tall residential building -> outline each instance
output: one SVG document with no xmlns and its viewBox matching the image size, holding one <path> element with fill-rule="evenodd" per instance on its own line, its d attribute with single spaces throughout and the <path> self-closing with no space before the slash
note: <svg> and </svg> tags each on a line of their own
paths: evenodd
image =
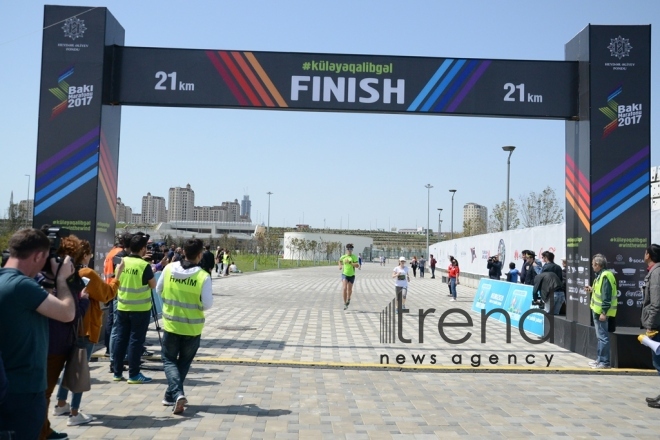
<svg viewBox="0 0 660 440">
<path fill-rule="evenodd" d="M 33 219 L 34 204 L 34 200 L 32 199 L 28 199 L 30 200 L 21 200 L 18 205 L 18 209 L 21 216 L 27 214 L 27 222 L 31 224 Z"/>
<path fill-rule="evenodd" d="M 194 221 L 194 192 L 191 188 L 190 184 L 187 184 L 185 188 L 177 187 L 169 189 L 169 198 L 168 221 Z"/>
<path fill-rule="evenodd" d="M 132 209 L 124 204 L 118 196 L 117 200 L 116 209 L 117 223 L 126 223 L 128 224 L 132 222 Z"/>
<path fill-rule="evenodd" d="M 147 224 L 154 224 L 167 221 L 164 197 L 156 196 L 152 196 L 150 192 L 147 195 L 142 197 L 142 223 Z M 170 191 L 170 198 L 171 196 L 171 189 Z"/>
<path fill-rule="evenodd" d="M 244 195 L 244 196 L 241 202 L 241 207 L 240 216 L 246 218 L 250 219 L 251 217 L 251 202 L 249 198 L 249 195 Z"/>
<path fill-rule="evenodd" d="M 223 202 L 221 207 L 226 207 L 227 211 L 227 221 L 232 222 L 236 222 L 240 221 L 240 205 L 237 199 L 235 199 L 234 202 Z"/>
<path fill-rule="evenodd" d="M 134 224 L 138 224 L 142 223 L 142 215 L 138 213 L 132 213 L 131 216 L 131 221 L 127 223 Z"/>
<path fill-rule="evenodd" d="M 215 222 L 223 222 L 227 221 L 227 215 L 228 211 L 226 206 L 215 206 L 211 207 L 207 206 L 200 207 L 194 207 L 194 221 Z"/>
<path fill-rule="evenodd" d="M 470 225 L 472 232 L 483 233 L 487 232 L 488 216 L 488 209 L 484 206 L 474 203 L 467 203 L 463 209 L 463 219 L 464 225 Z"/>
</svg>

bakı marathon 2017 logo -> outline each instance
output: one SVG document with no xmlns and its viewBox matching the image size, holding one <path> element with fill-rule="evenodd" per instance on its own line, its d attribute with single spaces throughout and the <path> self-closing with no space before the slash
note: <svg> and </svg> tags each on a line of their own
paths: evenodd
<svg viewBox="0 0 660 440">
<path fill-rule="evenodd" d="M 624 105 L 619 104 L 615 98 L 619 97 L 623 91 L 623 86 L 620 85 L 610 93 L 607 99 L 607 106 L 598 109 L 611 121 L 604 127 L 602 139 L 606 138 L 619 127 L 639 124 L 643 115 L 642 103 L 631 103 Z"/>
<path fill-rule="evenodd" d="M 93 85 L 70 85 L 67 80 L 74 75 L 74 66 L 70 66 L 58 76 L 58 87 L 48 89 L 54 96 L 61 101 L 53 108 L 51 114 L 51 120 L 58 116 L 68 108 L 87 106 L 91 103 L 94 93 Z"/>
</svg>

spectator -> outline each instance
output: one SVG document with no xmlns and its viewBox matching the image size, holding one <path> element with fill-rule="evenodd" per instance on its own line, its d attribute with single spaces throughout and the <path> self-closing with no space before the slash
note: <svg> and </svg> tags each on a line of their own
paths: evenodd
<svg viewBox="0 0 660 440">
<path fill-rule="evenodd" d="M 117 306 L 117 302 L 116 297 L 109 303 L 105 329 L 105 337 L 106 355 L 109 355 L 110 359 L 110 373 L 114 372 L 112 367 L 114 359 L 113 353 L 114 345 L 116 341 L 116 330 L 114 327 L 115 317 Z M 126 232 L 120 238 L 122 249 L 116 253 L 112 260 L 113 269 L 113 274 L 107 278 L 108 282 L 111 278 L 115 278 L 116 268 L 121 263 L 122 259 L 130 254 L 130 244 L 133 234 Z"/>
<path fill-rule="evenodd" d="M 644 280 L 643 295 L 643 302 L 641 314 L 641 322 L 642 328 L 646 329 L 646 336 L 660 343 L 660 246 L 653 244 L 646 249 L 644 256 L 644 260 L 648 268 L 648 272 Z M 656 408 L 660 408 L 660 395 L 654 398 L 646 398 L 649 407 Z M 660 355 L 653 353 L 652 358 L 653 365 L 660 374 Z"/>
<path fill-rule="evenodd" d="M 198 239 L 189 239 L 184 246 L 185 259 L 166 267 L 163 275 L 159 279 L 156 290 L 163 298 L 163 328 L 162 353 L 164 369 L 168 384 L 163 401 L 164 405 L 173 406 L 173 414 L 183 414 L 187 402 L 183 385 L 193 359 L 199 347 L 205 320 L 205 311 L 209 310 L 213 304 L 211 277 L 198 265 L 202 258 L 202 242 Z M 196 283 L 187 283 L 193 279 Z"/>
<path fill-rule="evenodd" d="M 411 267 L 413 271 L 413 277 L 416 277 L 418 265 L 418 261 L 415 255 L 412 259 L 410 268 Z"/>
<path fill-rule="evenodd" d="M 450 266 L 448 274 L 449 280 L 450 289 L 452 294 L 452 299 L 449 301 L 456 301 L 457 297 L 457 291 L 456 287 L 459 283 L 459 277 L 460 273 L 458 261 L 454 258 L 452 261 L 452 266 Z"/>
<path fill-rule="evenodd" d="M 596 254 L 592 260 L 592 268 L 595 274 L 595 279 L 592 286 L 585 287 L 585 290 L 591 294 L 590 307 L 592 311 L 595 330 L 598 341 L 597 346 L 597 360 L 589 362 L 589 366 L 594 369 L 610 369 L 610 347 L 608 317 L 616 317 L 618 299 L 616 297 L 617 287 L 616 280 L 612 272 L 606 269 L 607 265 L 607 259 L 601 254 Z"/>
<path fill-rule="evenodd" d="M 519 272 L 514 262 L 509 263 L 509 272 L 506 273 L 506 281 L 514 283 L 517 283 L 518 281 L 519 276 Z"/>
<path fill-rule="evenodd" d="M 559 280 L 559 286 L 556 287 L 553 294 L 553 301 L 554 305 L 552 311 L 554 315 L 558 315 L 562 305 L 565 300 L 565 296 L 563 288 L 563 272 L 561 267 L 554 263 L 554 253 L 545 250 L 542 254 L 542 260 L 544 264 L 540 273 L 547 272 L 552 272 L 556 274 Z M 550 314 L 550 305 L 546 305 L 544 310 Z"/>
<path fill-rule="evenodd" d="M 75 276 L 73 281 L 69 280 L 68 284 L 76 304 L 76 312 L 75 317 L 72 321 L 65 323 L 49 318 L 49 336 L 48 340 L 46 401 L 50 404 L 50 399 L 57 383 L 60 375 L 63 370 L 77 336 L 76 330 L 80 331 L 77 324 L 82 319 L 89 307 L 89 297 L 84 284 L 80 276 Z M 61 238 L 59 248 L 57 252 L 60 257 L 67 256 L 72 259 L 82 248 L 82 241 L 74 235 Z M 58 433 L 51 428 L 47 410 L 46 417 L 41 429 L 40 439 L 67 438 L 65 433 Z M 59 296 L 59 290 L 49 290 L 50 295 Z"/>
<path fill-rule="evenodd" d="M 419 261 L 418 260 L 418 265 L 420 274 L 420 278 L 423 278 L 424 276 L 425 270 L 426 260 L 423 255 L 422 255 Z"/>
<path fill-rule="evenodd" d="M 113 355 L 114 359 L 113 370 L 114 374 L 113 381 L 123 381 L 123 363 L 124 357 L 128 352 L 129 375 L 128 384 L 139 384 L 151 382 L 151 378 L 144 376 L 140 371 L 140 362 L 150 318 L 152 303 L 151 290 L 157 286 L 152 269 L 149 263 L 143 258 L 146 253 L 147 236 L 136 234 L 131 240 L 130 250 L 131 254 L 123 259 L 123 270 L 117 272 L 120 281 L 116 314 L 117 338 Z"/>
<path fill-rule="evenodd" d="M 23 229 L 14 234 L 9 241 L 9 257 L 4 268 L 0 269 L 0 336 L 0 348 L 9 386 L 6 397 L 0 405 L 0 431 L 14 431 L 18 439 L 33 439 L 37 438 L 44 422 L 47 409 L 45 391 L 47 387 L 46 374 L 46 361 L 48 350 L 48 317 L 66 323 L 74 319 L 77 305 L 65 280 L 75 271 L 69 257 L 65 258 L 60 266 L 55 259 L 50 259 L 50 270 L 55 276 L 54 283 L 59 293 L 58 297 L 48 294 L 33 278 L 42 270 L 49 257 L 50 240 L 42 231 L 35 229 Z"/>
<path fill-rule="evenodd" d="M 204 251 L 202 255 L 200 263 L 200 267 L 206 271 L 210 275 L 212 274 L 214 263 L 214 257 L 210 250 L 210 245 L 204 246 Z"/>
<path fill-rule="evenodd" d="M 537 274 L 537 267 L 540 273 L 540 268 L 535 260 L 536 254 L 532 251 L 527 251 L 526 256 L 526 260 L 524 266 L 525 277 L 522 282 L 527 285 L 534 285 L 534 280 Z"/>
<path fill-rule="evenodd" d="M 435 270 L 437 262 L 432 253 L 430 256 L 429 263 L 431 271 L 432 277 L 430 278 L 435 279 Z"/>
<path fill-rule="evenodd" d="M 489 278 L 491 279 L 500 280 L 502 273 L 502 264 L 499 260 L 499 255 L 495 255 L 488 259 L 487 268 L 489 272 Z"/>
<path fill-rule="evenodd" d="M 448 272 L 447 279 L 447 283 L 449 290 L 449 295 L 447 296 L 451 297 L 453 296 L 450 282 L 449 277 L 449 271 L 452 269 L 454 257 L 451 255 L 448 256 L 450 262 L 447 270 Z"/>
<path fill-rule="evenodd" d="M 86 290 L 89 296 L 89 308 L 83 319 L 83 330 L 85 338 L 88 362 L 91 357 L 95 345 L 99 340 L 101 328 L 102 315 L 101 304 L 109 302 L 115 298 L 119 285 L 119 279 L 111 278 L 108 283 L 104 283 L 99 275 L 88 266 L 93 254 L 91 247 L 88 241 L 82 239 L 80 248 L 72 257 L 79 276 L 84 280 L 88 280 Z M 56 416 L 70 414 L 67 422 L 67 426 L 86 424 L 93 420 L 93 417 L 79 411 L 82 393 L 73 393 L 71 403 L 66 402 L 69 391 L 60 384 L 57 396 L 58 401 L 53 411 L 52 415 Z"/>
</svg>

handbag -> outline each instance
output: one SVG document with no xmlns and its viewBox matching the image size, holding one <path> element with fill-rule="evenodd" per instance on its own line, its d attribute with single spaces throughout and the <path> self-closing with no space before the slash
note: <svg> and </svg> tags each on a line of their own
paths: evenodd
<svg viewBox="0 0 660 440">
<path fill-rule="evenodd" d="M 70 391 L 74 393 L 81 393 L 91 390 L 91 380 L 88 361 L 86 345 L 86 338 L 79 335 L 79 330 L 82 326 L 82 318 L 79 318 L 75 327 L 74 333 L 75 337 L 73 346 L 65 365 L 62 380 L 62 386 Z"/>
</svg>

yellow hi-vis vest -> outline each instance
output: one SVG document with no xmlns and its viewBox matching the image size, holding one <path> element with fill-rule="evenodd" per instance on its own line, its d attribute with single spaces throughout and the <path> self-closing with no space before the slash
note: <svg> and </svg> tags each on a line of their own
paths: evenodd
<svg viewBox="0 0 660 440">
<path fill-rule="evenodd" d="M 163 305 L 162 312 L 164 330 L 170 333 L 187 336 L 196 336 L 201 335 L 204 326 L 205 318 L 201 300 L 202 286 L 205 280 L 209 275 L 206 271 L 201 270 L 182 278 L 182 274 L 172 275 L 171 265 L 167 265 L 161 276 L 164 277 L 162 296 Z"/>
<path fill-rule="evenodd" d="M 602 295 L 601 290 L 604 277 L 611 286 L 611 290 L 612 294 L 610 307 L 605 316 L 612 317 L 616 316 L 618 300 L 617 295 L 618 292 L 615 278 L 612 272 L 604 269 L 599 277 L 594 282 L 593 291 L 592 291 L 590 307 L 593 312 L 599 315 L 602 313 Z"/>
<path fill-rule="evenodd" d="M 117 310 L 131 312 L 139 312 L 151 310 L 152 304 L 151 289 L 148 285 L 144 285 L 142 281 L 143 275 L 146 268 L 149 263 L 141 258 L 133 257 L 126 257 L 124 260 L 124 269 L 119 278 L 120 284 L 118 291 L 118 297 Z"/>
</svg>

